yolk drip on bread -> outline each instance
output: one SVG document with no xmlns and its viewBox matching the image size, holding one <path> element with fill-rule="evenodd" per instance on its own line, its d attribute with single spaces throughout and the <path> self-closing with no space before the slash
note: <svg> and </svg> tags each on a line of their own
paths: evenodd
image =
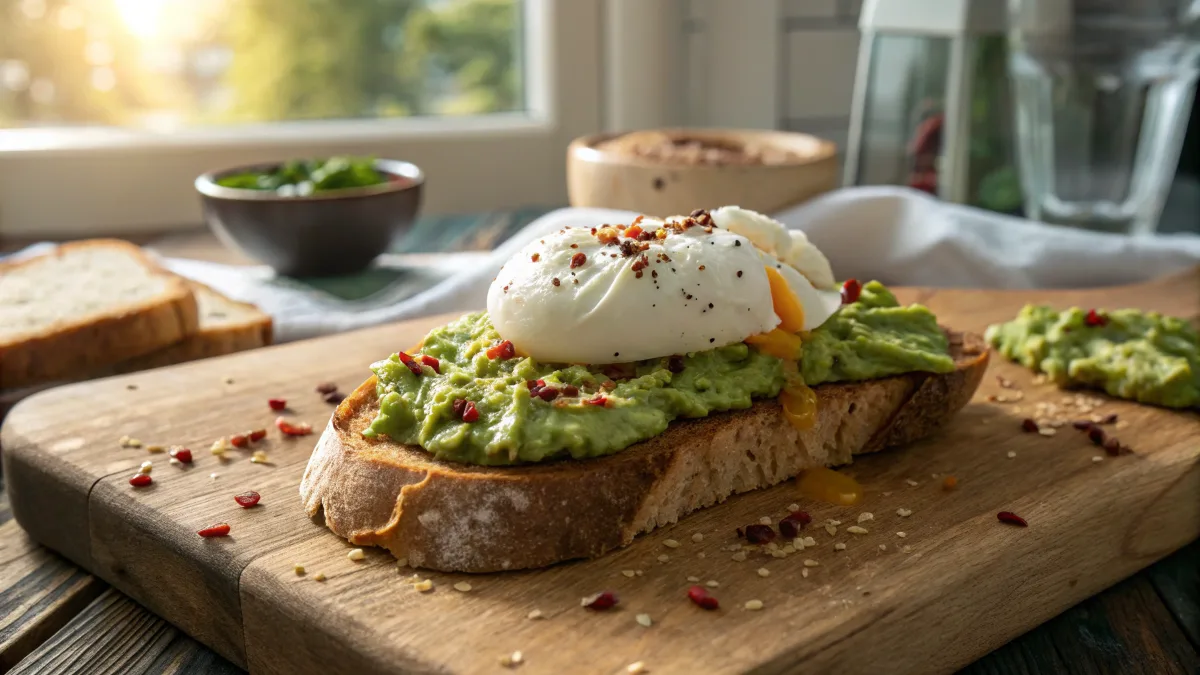
<svg viewBox="0 0 1200 675">
<path fill-rule="evenodd" d="M 745 342 L 754 347 L 760 352 L 776 357 L 786 362 L 799 360 L 801 353 L 802 343 L 799 335 L 777 328 L 770 332 L 746 337 Z"/>
<path fill-rule="evenodd" d="M 801 492 L 805 497 L 837 505 L 851 506 L 858 503 L 863 495 L 862 486 L 852 478 L 833 470 L 821 466 L 804 471 L 798 479 L 798 485 Z"/>
<path fill-rule="evenodd" d="M 780 321 L 779 328 L 790 333 L 794 333 L 804 329 L 805 317 L 803 306 L 784 278 L 775 268 L 765 267 L 766 274 L 769 282 L 773 308 Z"/>
</svg>

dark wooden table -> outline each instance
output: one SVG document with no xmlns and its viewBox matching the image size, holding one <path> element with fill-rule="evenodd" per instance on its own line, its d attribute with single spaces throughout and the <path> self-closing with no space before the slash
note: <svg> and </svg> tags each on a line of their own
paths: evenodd
<svg viewBox="0 0 1200 675">
<path fill-rule="evenodd" d="M 53 674 L 68 673 L 156 674 L 161 673 L 237 673 L 241 670 L 96 578 L 30 540 L 12 519 L 4 489 L 0 486 L 0 672 Z M 1200 542 L 1195 542 L 1161 562 L 1082 603 L 975 662 L 961 672 L 973 675 L 994 674 L 1176 673 L 1192 675 L 1200 674 Z M 396 252 L 422 256 L 440 251 L 491 248 L 540 213 L 539 209 L 478 217 L 452 217 L 424 219 L 410 237 L 397 243 Z M 246 262 L 203 231 L 136 239 L 168 255 L 237 263 Z M 0 251 L 11 250 L 23 242 L 0 242 Z"/>
</svg>

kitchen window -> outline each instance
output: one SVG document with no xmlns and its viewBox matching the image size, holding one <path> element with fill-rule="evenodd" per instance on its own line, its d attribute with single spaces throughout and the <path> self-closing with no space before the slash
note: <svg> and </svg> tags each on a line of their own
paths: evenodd
<svg viewBox="0 0 1200 675">
<path fill-rule="evenodd" d="M 0 235 L 47 236 L 145 231 L 197 224 L 201 217 L 191 181 L 203 171 L 258 161 L 347 153 L 405 159 L 422 166 L 429 178 L 425 201 L 429 211 L 454 212 L 565 202 L 564 153 L 569 139 L 600 128 L 601 0 L 14 0 L 0 5 Z"/>
</svg>

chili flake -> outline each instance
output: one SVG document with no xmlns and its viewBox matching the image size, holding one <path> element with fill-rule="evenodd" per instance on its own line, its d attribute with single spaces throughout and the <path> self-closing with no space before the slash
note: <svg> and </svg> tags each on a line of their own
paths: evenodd
<svg viewBox="0 0 1200 675">
<path fill-rule="evenodd" d="M 287 404 L 286 400 L 281 398 L 272 398 L 268 400 L 269 408 L 274 411 L 280 411 L 286 408 Z"/>
<path fill-rule="evenodd" d="M 862 284 L 855 279 L 851 278 L 844 282 L 843 287 L 841 292 L 842 296 L 842 304 L 851 304 L 858 301 L 860 297 L 862 289 Z"/>
<path fill-rule="evenodd" d="M 1019 516 L 1011 512 L 1003 511 L 998 513 L 997 512 L 997 517 L 1000 522 L 1022 527 L 1027 527 L 1027 522 Z"/>
<path fill-rule="evenodd" d="M 1105 326 L 1108 322 L 1108 318 L 1094 309 L 1089 309 L 1085 317 L 1085 322 L 1088 327 L 1100 327 Z"/>
<path fill-rule="evenodd" d="M 419 377 L 423 375 L 423 371 L 420 365 L 416 363 L 412 356 L 402 351 L 397 354 L 399 361 L 404 365 L 415 375 Z"/>
<path fill-rule="evenodd" d="M 577 252 L 571 257 L 570 264 L 570 268 L 573 269 L 580 267 L 586 263 L 586 255 L 582 252 Z"/>
<path fill-rule="evenodd" d="M 420 355 L 420 360 L 423 364 L 428 366 L 433 369 L 435 373 L 440 374 L 440 362 L 437 358 L 427 355 Z M 326 393 L 337 393 L 336 391 Z"/>
<path fill-rule="evenodd" d="M 688 588 L 687 596 L 693 603 L 705 610 L 715 610 L 719 608 L 719 603 L 718 599 L 710 595 L 709 591 L 704 587 L 699 585 L 694 585 Z"/>
<path fill-rule="evenodd" d="M 129 484 L 134 487 L 145 487 L 151 485 L 153 481 L 152 477 L 148 474 L 139 472 L 129 479 Z"/>
<path fill-rule="evenodd" d="M 610 591 L 605 591 L 581 599 L 581 606 L 585 608 L 600 611 L 609 609 L 615 606 L 619 601 L 618 597 Z"/>
<path fill-rule="evenodd" d="M 226 523 L 218 523 L 209 526 L 198 531 L 197 533 L 200 537 L 207 538 L 220 537 L 227 536 L 230 531 L 230 526 Z"/>
<path fill-rule="evenodd" d="M 485 353 L 488 358 L 494 360 L 498 358 L 505 359 L 512 359 L 515 355 L 515 348 L 512 342 L 508 340 L 504 340 L 499 343 L 487 349 Z"/>
<path fill-rule="evenodd" d="M 249 508 L 258 504 L 261 498 L 261 495 L 255 491 L 248 491 L 234 496 L 235 501 L 243 508 Z"/>
</svg>

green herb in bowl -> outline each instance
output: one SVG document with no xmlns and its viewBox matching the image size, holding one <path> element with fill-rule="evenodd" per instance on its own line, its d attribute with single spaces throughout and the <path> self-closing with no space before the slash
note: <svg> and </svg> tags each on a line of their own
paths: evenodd
<svg viewBox="0 0 1200 675">
<path fill-rule="evenodd" d="M 216 181 L 220 186 L 238 189 L 272 191 L 282 196 L 301 196 L 334 190 L 365 187 L 387 183 L 390 176 L 377 170 L 373 158 L 333 157 L 325 160 L 292 160 L 268 170 L 239 173 L 221 177 Z"/>
</svg>

